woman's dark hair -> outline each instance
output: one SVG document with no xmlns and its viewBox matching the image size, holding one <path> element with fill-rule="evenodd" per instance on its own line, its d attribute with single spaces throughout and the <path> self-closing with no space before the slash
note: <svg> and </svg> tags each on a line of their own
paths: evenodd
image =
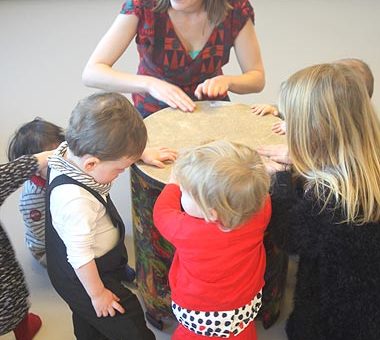
<svg viewBox="0 0 380 340">
<path fill-rule="evenodd" d="M 232 6 L 230 5 L 228 0 L 203 0 L 204 7 L 207 13 L 209 21 L 216 26 L 220 24 L 225 18 L 228 13 L 228 11 L 232 9 Z M 153 9 L 158 12 L 165 12 L 171 7 L 170 0 L 158 0 L 156 7 Z"/>
</svg>

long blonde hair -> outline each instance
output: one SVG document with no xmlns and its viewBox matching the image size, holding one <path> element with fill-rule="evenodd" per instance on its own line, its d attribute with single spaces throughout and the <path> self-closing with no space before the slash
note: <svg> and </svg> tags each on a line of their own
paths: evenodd
<svg viewBox="0 0 380 340">
<path fill-rule="evenodd" d="M 372 105 L 363 81 L 358 77 L 356 72 L 345 65 L 335 63 L 317 65 L 303 69 L 290 77 L 283 85 L 280 92 L 280 110 L 284 113 L 287 124 L 287 136 L 289 148 L 289 154 L 297 171 L 305 178 L 308 189 L 313 190 L 317 198 L 323 202 L 322 211 L 331 202 L 335 203 L 337 208 L 342 210 L 342 223 L 363 224 L 369 222 L 378 222 L 380 218 L 380 123 Z"/>
<path fill-rule="evenodd" d="M 262 207 L 265 199 L 268 195 L 270 180 L 263 163 L 257 152 L 245 145 L 220 140 L 182 151 L 175 164 L 174 171 L 176 179 L 183 189 L 188 192 L 200 208 L 207 221 L 212 220 L 211 208 L 217 212 L 218 220 L 224 229 L 233 229 L 246 221 Z"/>
<path fill-rule="evenodd" d="M 228 11 L 233 9 L 228 0 L 203 0 L 203 4 L 209 20 L 211 24 L 216 26 L 224 20 L 227 15 Z M 168 10 L 171 6 L 170 4 L 170 0 L 157 0 L 157 4 L 154 9 L 155 11 L 160 12 L 164 12 Z"/>
</svg>

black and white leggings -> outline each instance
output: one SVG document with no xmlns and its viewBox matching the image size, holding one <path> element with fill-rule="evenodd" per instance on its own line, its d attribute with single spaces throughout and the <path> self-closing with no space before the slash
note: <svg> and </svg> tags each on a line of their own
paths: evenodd
<svg viewBox="0 0 380 340">
<path fill-rule="evenodd" d="M 243 331 L 255 318 L 261 306 L 262 291 L 260 291 L 250 303 L 234 310 L 222 311 L 207 311 L 209 312 L 189 310 L 180 306 L 172 300 L 172 310 L 178 321 L 187 329 L 199 335 L 212 337 L 228 338 L 231 333 L 235 335 L 235 336 Z"/>
</svg>

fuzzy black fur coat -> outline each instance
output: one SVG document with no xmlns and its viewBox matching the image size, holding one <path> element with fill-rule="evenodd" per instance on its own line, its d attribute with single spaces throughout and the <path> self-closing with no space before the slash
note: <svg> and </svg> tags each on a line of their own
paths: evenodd
<svg viewBox="0 0 380 340">
<path fill-rule="evenodd" d="M 321 213 L 321 204 L 309 193 L 297 194 L 293 187 L 290 174 L 286 172 L 278 172 L 272 190 L 272 219 L 268 230 L 274 242 L 291 254 L 298 254 L 300 259 L 294 301 L 294 308 L 287 323 L 286 330 L 289 340 L 380 340 L 380 222 L 358 226 L 346 224 L 337 224 L 341 217 L 340 212 L 329 207 Z"/>
</svg>

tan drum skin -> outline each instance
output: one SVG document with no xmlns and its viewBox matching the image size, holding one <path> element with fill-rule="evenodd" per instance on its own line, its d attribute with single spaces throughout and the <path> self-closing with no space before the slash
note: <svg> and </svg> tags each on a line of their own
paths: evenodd
<svg viewBox="0 0 380 340">
<path fill-rule="evenodd" d="M 179 150 L 183 148 L 200 145 L 215 140 L 223 139 L 244 144 L 254 148 L 260 145 L 271 144 L 282 144 L 286 143 L 286 137 L 275 134 L 271 129 L 273 124 L 281 120 L 277 117 L 271 115 L 259 116 L 252 113 L 249 105 L 219 101 L 215 102 L 205 101 L 200 102 L 196 102 L 196 111 L 186 113 L 176 109 L 166 108 L 151 115 L 144 120 L 148 131 L 148 147 L 156 147 L 163 146 Z M 167 184 L 171 170 L 171 164 L 162 169 L 144 164 L 140 162 L 136 165 L 140 170 L 153 179 Z"/>
</svg>

